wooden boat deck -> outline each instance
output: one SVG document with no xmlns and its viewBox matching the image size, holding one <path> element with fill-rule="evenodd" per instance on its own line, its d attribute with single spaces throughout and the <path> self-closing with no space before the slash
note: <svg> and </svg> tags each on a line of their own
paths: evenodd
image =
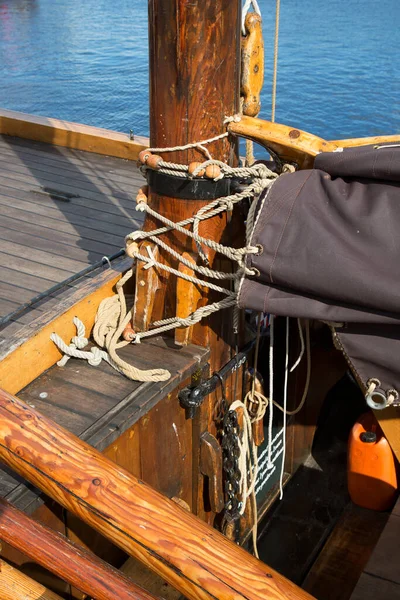
<svg viewBox="0 0 400 600">
<path fill-rule="evenodd" d="M 0 135 L 0 318 L 12 312 L 24 303 L 105 256 L 112 255 L 123 247 L 125 234 L 141 226 L 142 216 L 135 211 L 135 195 L 143 180 L 134 162 L 12 137 Z M 20 315 L 16 321 L 22 325 L 44 310 L 44 302 L 36 308 L 35 316 L 31 312 Z M 46 302 L 46 309 L 56 301 L 54 297 Z M 15 332 L 15 325 L 7 328 L 9 332 Z M 0 336 L 5 337 L 4 328 Z"/>
<path fill-rule="evenodd" d="M 400 527 L 400 498 L 396 504 L 389 518 L 385 528 L 364 570 L 351 598 L 351 600 L 400 600 L 400 571 L 399 567 L 400 551 L 399 547 Z"/>
<path fill-rule="evenodd" d="M 184 410 L 176 411 L 178 400 L 173 391 L 207 360 L 208 350 L 192 345 L 183 348 L 175 346 L 171 338 L 154 337 L 137 346 L 131 345 L 117 351 L 123 359 L 143 369 L 154 367 L 154 356 L 172 375 L 167 381 L 143 383 L 129 380 L 115 371 L 104 360 L 98 367 L 92 367 L 84 360 L 70 359 L 64 367 L 52 366 L 17 395 L 26 403 L 99 450 L 103 452 L 137 476 L 142 477 L 152 485 L 167 494 L 170 485 L 176 486 L 169 495 L 174 496 L 182 492 L 182 474 L 186 462 L 191 461 L 191 456 L 182 440 L 191 431 L 192 421 L 186 420 Z M 0 494 L 22 510 L 32 514 L 44 501 L 39 492 L 4 466 L 0 465 Z M 153 441 L 161 424 L 163 428 L 170 428 L 170 444 L 157 450 L 162 454 L 162 464 L 170 464 L 170 469 L 179 468 L 172 485 L 167 470 L 163 473 L 155 467 L 161 457 L 156 457 Z M 129 436 L 129 451 L 125 447 L 125 457 L 120 449 L 125 431 Z M 191 485 L 187 484 L 188 489 L 183 491 L 191 495 Z M 159 409 L 157 404 L 168 396 Z M 130 441 L 134 433 L 135 442 Z M 113 447 L 117 439 L 119 444 Z"/>
</svg>

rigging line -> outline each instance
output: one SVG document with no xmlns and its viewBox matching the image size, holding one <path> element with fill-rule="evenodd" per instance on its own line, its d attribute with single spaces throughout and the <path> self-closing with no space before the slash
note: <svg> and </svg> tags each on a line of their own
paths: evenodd
<svg viewBox="0 0 400 600">
<path fill-rule="evenodd" d="M 247 12 L 249 12 L 250 7 L 253 6 L 254 11 L 258 14 L 261 15 L 261 11 L 258 3 L 257 0 L 246 0 L 243 6 L 242 11 L 242 33 L 244 36 L 246 35 L 245 20 Z"/>
<path fill-rule="evenodd" d="M 272 98 L 271 117 L 271 121 L 275 122 L 276 96 L 277 79 L 278 61 L 278 51 L 279 33 L 280 11 L 280 0 L 276 0 L 276 12 L 275 27 L 274 50 L 273 75 L 272 88 Z"/>
<path fill-rule="evenodd" d="M 273 465 L 272 460 L 272 439 L 273 429 L 272 431 L 273 423 L 273 407 L 275 403 L 273 398 L 274 374 L 274 367 L 273 363 L 274 353 L 274 315 L 270 315 L 270 335 L 269 358 L 269 413 L 268 436 L 268 466 L 270 469 Z"/>
<path fill-rule="evenodd" d="M 283 427 L 282 425 L 283 433 L 283 451 L 281 468 L 279 485 L 280 487 L 280 500 L 284 499 L 283 498 L 283 481 L 285 464 L 286 452 L 286 436 L 287 414 L 287 401 L 288 387 L 289 365 L 289 331 L 290 321 L 289 317 L 286 317 L 286 339 L 285 362 L 284 391 L 283 394 Z"/>
<path fill-rule="evenodd" d="M 297 408 L 291 411 L 285 411 L 288 416 L 292 416 L 300 412 L 301 408 L 302 409 L 307 398 L 310 383 L 311 373 L 311 355 L 310 340 L 309 321 L 306 321 L 305 325 L 306 337 L 305 347 L 306 351 L 307 367 L 306 380 L 302 398 Z M 273 400 L 273 404 L 280 410 L 284 413 L 284 408 L 280 404 Z"/>
</svg>

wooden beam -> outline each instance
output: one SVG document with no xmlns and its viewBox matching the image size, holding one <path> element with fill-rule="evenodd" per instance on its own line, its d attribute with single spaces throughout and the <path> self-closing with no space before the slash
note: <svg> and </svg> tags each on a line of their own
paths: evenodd
<svg viewBox="0 0 400 600">
<path fill-rule="evenodd" d="M 45 568 L 85 593 L 99 600 L 153 600 L 154 596 L 149 594 L 115 569 L 85 549 L 74 544 L 66 538 L 37 521 L 29 517 L 6 501 L 0 498 L 0 538 Z"/>
<path fill-rule="evenodd" d="M 11 393 L 16 393 L 53 365 L 61 358 L 61 354 L 50 338 L 51 332 L 56 332 L 64 339 L 69 341 L 76 333 L 73 318 L 77 315 L 85 325 L 87 332 L 91 330 L 99 304 L 105 298 L 114 294 L 114 286 L 121 277 L 121 274 L 131 266 L 131 260 L 124 259 L 116 264 L 111 269 L 107 268 L 94 277 L 89 279 L 80 287 L 71 289 L 71 295 L 61 302 L 52 310 L 43 314 L 34 322 L 18 331 L 18 335 L 14 339 L 8 340 L 8 346 L 0 358 L 0 387 Z"/>
<path fill-rule="evenodd" d="M 148 138 L 136 135 L 132 141 L 128 134 L 51 118 L 43 117 L 2 109 L 0 109 L 0 134 L 38 141 L 69 148 L 131 160 L 137 160 L 139 152 L 148 146 Z"/>
<path fill-rule="evenodd" d="M 252 140 L 265 148 L 272 151 L 278 155 L 282 161 L 296 162 L 300 168 L 312 168 L 315 156 L 321 152 L 331 152 L 339 148 L 348 148 L 374 144 L 380 144 L 400 142 L 400 135 L 380 136 L 328 141 L 312 134 L 292 127 L 246 116 L 242 116 L 239 122 L 230 123 L 229 130 L 232 134 Z"/>
<path fill-rule="evenodd" d="M 325 152 L 334 151 L 338 146 L 336 143 L 327 141 L 315 135 L 285 125 L 274 123 L 256 118 L 246 116 L 242 116 L 240 121 L 230 123 L 228 129 L 232 134 L 252 140 L 264 147 L 267 151 L 271 150 L 280 157 L 281 161 L 295 162 L 302 168 L 311 168 L 313 164 L 315 156 L 321 152 Z"/>
<path fill-rule="evenodd" d="M 100 453 L 16 398 L 1 390 L 0 395 L 0 459 L 67 509 L 161 576 L 190 600 L 214 600 L 221 598 L 228 600 L 311 600 L 309 595 L 179 506 L 174 502 L 166 498 L 107 459 Z"/>
<path fill-rule="evenodd" d="M 0 596 L 1 600 L 62 600 L 62 598 L 58 595 L 13 567 L 0 558 Z"/>
<path fill-rule="evenodd" d="M 367 137 L 336 140 L 329 142 L 344 148 L 349 148 L 362 146 L 369 145 L 380 145 L 396 143 L 396 142 L 400 143 L 400 134 L 395 134 L 397 135 L 378 136 Z"/>
</svg>

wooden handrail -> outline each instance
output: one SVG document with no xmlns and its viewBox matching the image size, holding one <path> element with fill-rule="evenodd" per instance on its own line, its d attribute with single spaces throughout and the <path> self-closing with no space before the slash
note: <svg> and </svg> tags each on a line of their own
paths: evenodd
<svg viewBox="0 0 400 600">
<path fill-rule="evenodd" d="M 300 168 L 311 168 L 316 155 L 322 152 L 332 152 L 339 148 L 347 148 L 373 144 L 382 144 L 400 141 L 400 135 L 380 136 L 329 141 L 307 132 L 284 125 L 242 115 L 240 121 L 230 123 L 228 129 L 232 134 L 252 140 L 264 147 L 267 151 L 270 150 L 279 156 L 282 161 L 296 162 Z"/>
<path fill-rule="evenodd" d="M 230 600 L 311 600 L 308 594 L 189 513 L 142 482 L 67 431 L 8 393 L 0 390 L 0 459 L 6 464 L 62 505 L 161 576 L 190 600 Z"/>
<path fill-rule="evenodd" d="M 270 150 L 279 156 L 282 161 L 295 162 L 302 168 L 308 168 L 312 167 L 315 156 L 321 152 L 328 151 L 334 151 L 338 146 L 336 143 L 330 142 L 307 132 L 284 125 L 251 117 L 242 116 L 240 121 L 230 123 L 228 128 L 230 133 L 249 139 L 263 146 L 267 151 Z"/>
<path fill-rule="evenodd" d="M 5 500 L 0 498 L 0 538 L 36 562 L 86 594 L 98 600 L 155 600 L 153 596 L 138 586 L 131 580 L 84 548 L 76 545 L 58 533 L 26 515 Z"/>
<path fill-rule="evenodd" d="M 60 596 L 39 583 L 1 559 L 0 560 L 0 596 L 1 600 L 63 600 Z"/>
</svg>

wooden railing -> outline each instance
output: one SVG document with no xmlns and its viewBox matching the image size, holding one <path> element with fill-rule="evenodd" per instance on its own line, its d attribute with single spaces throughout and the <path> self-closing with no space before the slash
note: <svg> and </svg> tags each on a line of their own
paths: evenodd
<svg viewBox="0 0 400 600">
<path fill-rule="evenodd" d="M 161 576 L 190 600 L 207 599 L 242 600 L 308 600 L 309 595 L 185 510 L 124 470 L 97 451 L 10 394 L 0 390 L 0 460 L 123 549 Z"/>
<path fill-rule="evenodd" d="M 0 539 L 4 541 L 65 581 L 98 600 L 154 600 L 153 596 L 135 584 L 128 578 L 84 548 L 76 545 L 60 534 L 55 532 L 21 512 L 5 500 L 0 498 Z"/>
</svg>

